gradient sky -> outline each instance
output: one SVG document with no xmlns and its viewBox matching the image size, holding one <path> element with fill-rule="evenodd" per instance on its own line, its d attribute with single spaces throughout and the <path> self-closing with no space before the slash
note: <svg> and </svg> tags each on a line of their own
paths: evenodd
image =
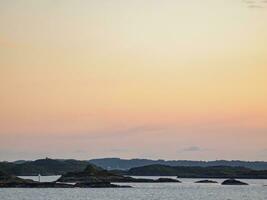
<svg viewBox="0 0 267 200">
<path fill-rule="evenodd" d="M 33 159 L 46 157 L 87 159 L 99 157 L 146 158 L 209 160 L 220 159 L 267 160 L 267 2 L 260 0 L 251 1 L 233 0 L 114 0 L 48 0 L 38 1 L 0 0 L 0 160 Z"/>
</svg>

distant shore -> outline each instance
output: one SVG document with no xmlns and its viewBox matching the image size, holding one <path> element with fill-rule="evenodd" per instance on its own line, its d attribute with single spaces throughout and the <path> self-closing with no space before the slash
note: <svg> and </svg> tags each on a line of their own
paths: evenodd
<svg viewBox="0 0 267 200">
<path fill-rule="evenodd" d="M 267 170 L 257 170 L 246 167 L 240 166 L 226 166 L 222 165 L 214 166 L 177 166 L 157 164 L 151 164 L 153 165 L 148 165 L 121 170 L 122 169 L 106 170 L 119 175 L 134 176 L 176 176 L 179 178 L 220 178 L 257 179 L 267 179 Z M 17 176 L 34 176 L 39 175 L 45 176 L 58 175 L 62 175 L 71 172 L 81 172 L 91 164 L 89 161 L 72 160 L 54 159 L 47 158 L 45 159 L 41 159 L 34 161 L 6 162 L 0 162 L 0 171 Z M 102 164 L 94 164 L 96 166 L 103 169 Z M 259 167 L 259 162 L 254 162 L 254 168 L 257 163 Z M 265 163 L 261 163 L 261 165 L 263 168 Z M 227 161 L 229 165 L 231 161 Z M 217 161 L 222 164 L 222 161 Z M 253 165 L 252 162 L 248 164 Z M 232 161 L 236 163 L 238 161 Z M 131 165 L 137 165 L 134 163 Z M 136 160 L 133 162 L 137 162 Z"/>
</svg>

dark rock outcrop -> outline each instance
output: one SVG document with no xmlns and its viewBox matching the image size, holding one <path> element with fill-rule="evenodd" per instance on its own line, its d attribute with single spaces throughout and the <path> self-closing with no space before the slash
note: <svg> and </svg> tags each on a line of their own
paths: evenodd
<svg viewBox="0 0 267 200">
<path fill-rule="evenodd" d="M 181 181 L 175 179 L 167 178 L 158 178 L 160 179 L 156 179 L 155 182 L 164 183 L 164 182 L 175 183 L 181 183 Z"/>
<path fill-rule="evenodd" d="M 73 186 L 80 188 L 131 188 L 131 186 L 127 186 L 127 185 L 124 186 L 112 184 L 108 182 L 99 182 L 95 183 L 85 182 L 83 183 L 77 183 Z"/>
<path fill-rule="evenodd" d="M 247 183 L 243 182 L 233 179 L 228 179 L 229 180 L 225 180 L 223 183 L 222 181 L 222 185 L 249 185 Z"/>
<path fill-rule="evenodd" d="M 194 182 L 196 183 L 219 183 L 217 181 L 207 180 L 201 180 L 199 181 Z"/>
</svg>

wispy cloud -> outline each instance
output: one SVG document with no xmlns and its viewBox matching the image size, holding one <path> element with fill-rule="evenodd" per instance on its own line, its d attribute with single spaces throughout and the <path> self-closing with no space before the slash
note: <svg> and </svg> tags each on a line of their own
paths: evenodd
<svg viewBox="0 0 267 200">
<path fill-rule="evenodd" d="M 184 148 L 178 151 L 181 152 L 198 152 L 207 151 L 211 149 L 204 148 L 197 146 L 191 146 Z"/>
<path fill-rule="evenodd" d="M 199 147 L 197 146 L 189 146 L 191 147 L 184 148 L 183 151 L 189 151 L 190 152 L 199 151 L 203 150 Z"/>
<path fill-rule="evenodd" d="M 161 126 L 145 125 L 140 125 L 142 126 L 138 126 L 130 128 L 127 130 L 124 131 L 130 133 L 146 132 L 156 132 L 161 131 L 166 129 L 166 128 Z"/>
<path fill-rule="evenodd" d="M 260 151 L 261 154 L 267 156 L 267 148 L 263 149 Z"/>
<path fill-rule="evenodd" d="M 267 0 L 243 0 L 243 4 L 244 2 L 247 6 L 249 8 L 259 9 L 266 8 L 267 4 Z"/>
<path fill-rule="evenodd" d="M 108 152 L 119 153 L 125 152 L 129 152 L 129 149 L 123 148 L 111 148 L 113 149 L 109 149 Z"/>
</svg>

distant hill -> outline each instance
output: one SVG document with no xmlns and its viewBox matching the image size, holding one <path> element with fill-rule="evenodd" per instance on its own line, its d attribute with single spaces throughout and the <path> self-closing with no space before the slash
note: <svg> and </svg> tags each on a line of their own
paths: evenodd
<svg viewBox="0 0 267 200">
<path fill-rule="evenodd" d="M 59 175 L 64 174 L 68 172 L 72 172 L 81 171 L 85 169 L 88 165 L 89 164 L 87 161 L 67 160 L 58 160 L 52 159 L 46 158 L 48 159 L 40 159 L 35 161 L 15 162 L 14 163 L 10 162 L 0 162 L 0 171 L 2 171 L 6 173 L 18 176 L 28 176 L 41 174 L 42 175 Z"/>
<path fill-rule="evenodd" d="M 241 167 L 229 167 L 225 166 L 207 167 L 186 167 L 180 166 L 176 167 L 163 165 L 150 165 L 148 166 L 133 168 L 126 172 L 127 175 L 138 176 L 176 176 L 179 178 L 245 178 L 250 179 L 248 178 L 259 179 L 267 179 L 267 170 L 253 170 Z"/>
<path fill-rule="evenodd" d="M 47 158 L 33 161 L 24 161 L 24 160 L 12 162 L 0 162 L 0 171 L 13 175 L 20 176 L 28 176 L 41 174 L 42 175 L 60 175 L 65 174 L 69 172 L 76 172 L 83 171 L 89 164 L 93 164 L 107 170 L 111 170 L 116 173 L 124 174 L 133 173 L 133 169 L 134 170 L 139 167 L 150 166 L 161 166 L 159 171 L 155 169 L 151 168 L 151 173 L 155 173 L 158 175 L 164 172 L 164 175 L 171 174 L 175 174 L 178 172 L 172 167 L 189 167 L 188 170 L 190 170 L 190 167 L 213 167 L 220 166 L 229 167 L 229 170 L 235 167 L 239 170 L 244 168 L 252 170 L 267 170 L 267 162 L 256 162 L 234 161 L 179 161 L 152 160 L 144 159 L 135 159 L 127 160 L 116 158 L 96 159 L 88 161 L 71 160 L 57 159 L 51 159 Z M 143 175 L 147 175 L 146 171 Z M 179 168 L 182 170 L 183 168 Z"/>
<path fill-rule="evenodd" d="M 133 159 L 127 160 L 129 159 L 111 158 L 104 158 L 102 159 L 95 159 L 89 160 L 89 162 L 96 165 L 108 170 L 116 170 L 114 169 L 123 170 L 127 170 L 135 167 L 139 167 L 144 166 L 157 164 L 161 165 L 176 166 L 186 166 L 191 167 L 195 166 L 200 167 L 224 166 L 235 167 L 243 167 L 256 170 L 267 170 L 267 162 L 255 161 L 256 162 L 240 161 L 228 161 L 224 160 L 208 161 L 199 161 L 177 160 L 171 160 L 167 161 L 163 160 L 159 160 L 139 159 Z"/>
</svg>

